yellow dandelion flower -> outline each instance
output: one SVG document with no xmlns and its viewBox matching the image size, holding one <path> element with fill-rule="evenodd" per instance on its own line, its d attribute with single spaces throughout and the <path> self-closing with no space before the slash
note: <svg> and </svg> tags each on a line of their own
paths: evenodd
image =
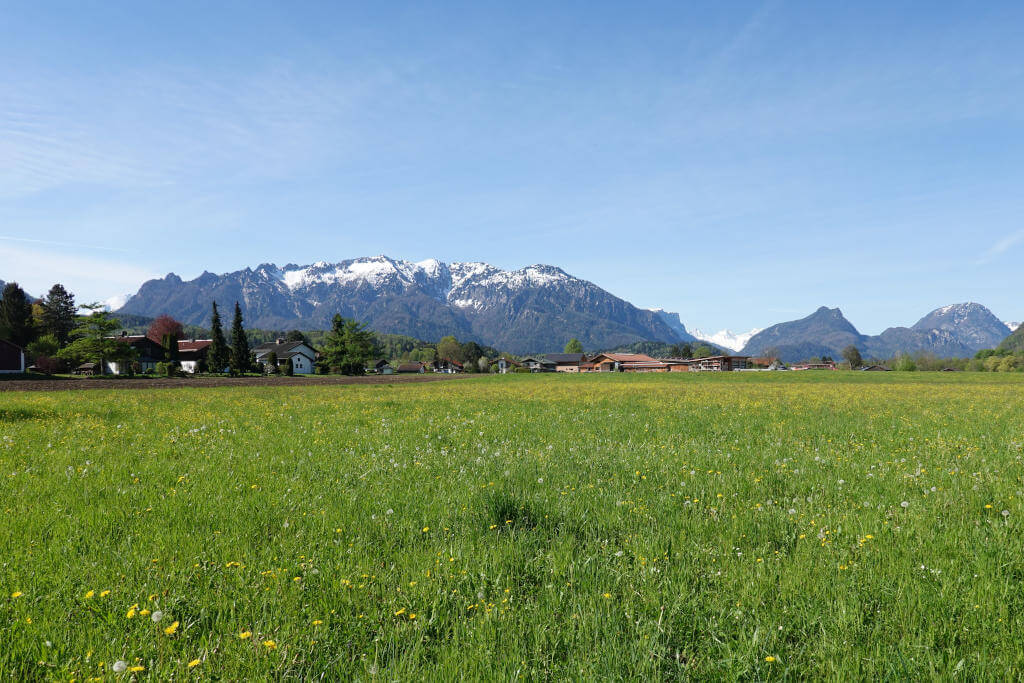
<svg viewBox="0 0 1024 683">
<path fill-rule="evenodd" d="M 90 590 L 85 593 L 84 598 L 86 599 L 90 599 L 95 595 L 95 591 L 94 590 Z"/>
<path fill-rule="evenodd" d="M 100 592 L 99 597 L 105 597 L 110 594 L 111 591 L 108 589 Z"/>
<path fill-rule="evenodd" d="M 399 616 L 406 612 L 405 608 L 401 608 L 395 612 L 395 616 Z"/>
<path fill-rule="evenodd" d="M 193 668 L 201 663 L 201 660 L 197 658 L 198 659 L 194 659 L 187 664 L 188 668 Z"/>
<path fill-rule="evenodd" d="M 131 619 L 135 617 L 138 609 L 138 604 L 133 604 L 128 610 L 126 614 L 126 619 Z"/>
<path fill-rule="evenodd" d="M 244 640 L 250 638 L 252 635 L 251 631 L 243 631 L 245 632 L 240 632 L 238 635 L 239 638 Z"/>
<path fill-rule="evenodd" d="M 167 635 L 171 635 L 175 633 L 179 626 L 179 622 L 174 620 L 169 626 L 164 629 L 164 633 Z"/>
<path fill-rule="evenodd" d="M 313 626 L 317 626 L 322 624 L 323 623 L 322 620 L 317 619 L 319 620 L 314 620 L 312 623 Z"/>
<path fill-rule="evenodd" d="M 140 672 L 144 670 L 146 668 L 142 665 L 137 665 L 128 668 L 129 673 L 130 672 Z"/>
<path fill-rule="evenodd" d="M 139 615 L 142 616 L 147 616 L 150 614 L 150 610 L 146 609 L 143 609 L 139 611 Z"/>
<path fill-rule="evenodd" d="M 609 599 L 613 596 L 610 593 L 606 592 L 602 594 L 605 599 Z"/>
<path fill-rule="evenodd" d="M 24 594 L 20 591 L 15 591 L 13 592 L 12 592 L 10 597 L 13 599 L 13 598 L 17 598 L 22 596 Z"/>
<path fill-rule="evenodd" d="M 418 616 L 414 613 L 410 613 L 408 616 L 409 619 L 412 620 L 416 619 L 416 616 Z"/>
<path fill-rule="evenodd" d="M 269 650 L 275 650 L 277 647 L 276 642 L 272 640 L 267 640 L 262 642 L 263 646 Z"/>
<path fill-rule="evenodd" d="M 422 528 L 422 532 L 425 533 L 429 531 L 430 527 L 429 526 L 425 526 Z"/>
<path fill-rule="evenodd" d="M 775 662 L 776 658 L 773 656 L 771 656 L 770 655 L 765 657 L 765 661 L 769 663 Z"/>
</svg>

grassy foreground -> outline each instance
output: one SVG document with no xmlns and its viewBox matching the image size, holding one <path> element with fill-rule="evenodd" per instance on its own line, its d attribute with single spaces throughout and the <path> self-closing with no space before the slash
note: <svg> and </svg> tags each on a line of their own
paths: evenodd
<svg viewBox="0 0 1024 683">
<path fill-rule="evenodd" d="M 1024 671 L 1024 547 L 1021 537 L 1024 442 L 1024 376 L 796 373 L 783 375 L 507 376 L 409 386 L 88 391 L 0 395 L 0 673 L 9 679 L 336 678 L 386 679 L 864 677 L 916 680 L 929 677 L 1018 678 Z"/>
</svg>

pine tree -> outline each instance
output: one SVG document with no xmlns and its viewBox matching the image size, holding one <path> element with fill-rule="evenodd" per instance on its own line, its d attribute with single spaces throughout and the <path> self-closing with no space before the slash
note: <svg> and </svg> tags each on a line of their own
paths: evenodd
<svg viewBox="0 0 1024 683">
<path fill-rule="evenodd" d="M 61 283 L 53 285 L 42 302 L 42 320 L 43 332 L 54 336 L 61 348 L 68 343 L 71 331 L 76 328 L 76 319 L 77 308 L 75 304 L 74 295 L 67 291 Z"/>
<path fill-rule="evenodd" d="M 336 314 L 332 320 L 332 328 L 325 338 L 324 352 L 330 372 L 339 372 L 343 374 L 356 375 L 364 374 L 366 363 L 376 355 L 377 349 L 373 334 L 366 329 L 366 325 L 354 320 L 346 319 Z"/>
<path fill-rule="evenodd" d="M 238 302 L 236 300 L 231 334 L 232 340 L 232 344 L 230 356 L 230 363 L 231 373 L 240 375 L 249 370 L 250 364 L 250 352 L 247 337 L 243 325 L 243 320 L 241 310 Z"/>
<path fill-rule="evenodd" d="M 34 339 L 34 329 L 32 323 L 32 305 L 23 289 L 16 283 L 12 282 L 5 285 L 2 291 L 2 299 L 0 299 L 0 338 L 6 339 L 20 346 L 24 347 Z"/>
<path fill-rule="evenodd" d="M 222 373 L 228 366 L 230 360 L 229 352 L 222 328 L 221 321 L 215 300 L 212 305 L 211 332 L 211 343 L 208 353 L 208 365 L 210 372 Z"/>
</svg>

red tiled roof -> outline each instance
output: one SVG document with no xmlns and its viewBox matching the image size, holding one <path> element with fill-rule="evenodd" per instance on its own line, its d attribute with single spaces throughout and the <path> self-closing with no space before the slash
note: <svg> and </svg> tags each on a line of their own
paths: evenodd
<svg viewBox="0 0 1024 683">
<path fill-rule="evenodd" d="M 178 340 L 178 351 L 197 351 L 205 348 L 212 344 L 212 340 Z"/>
</svg>

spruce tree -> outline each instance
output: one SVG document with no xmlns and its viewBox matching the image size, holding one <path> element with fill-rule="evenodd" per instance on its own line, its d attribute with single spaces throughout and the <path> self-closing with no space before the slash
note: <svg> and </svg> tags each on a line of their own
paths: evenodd
<svg viewBox="0 0 1024 683">
<path fill-rule="evenodd" d="M 222 373 L 228 366 L 230 361 L 229 352 L 222 328 L 222 325 L 215 300 L 212 305 L 211 332 L 211 343 L 208 353 L 208 367 L 210 372 Z"/>
<path fill-rule="evenodd" d="M 240 375 L 249 370 L 250 364 L 250 352 L 247 337 L 243 325 L 243 320 L 241 310 L 238 302 L 236 300 L 231 334 L 232 340 L 232 344 L 230 356 L 230 363 L 231 373 Z"/>
<path fill-rule="evenodd" d="M 75 302 L 74 295 L 67 291 L 62 284 L 57 283 L 53 285 L 42 302 L 42 320 L 43 332 L 54 336 L 61 348 L 68 343 L 71 331 L 76 328 L 76 317 L 77 309 Z"/>
<path fill-rule="evenodd" d="M 24 347 L 34 339 L 34 332 L 32 316 L 32 305 L 24 291 L 17 283 L 12 282 L 5 285 L 2 291 L 2 299 L 0 299 L 0 338 L 6 339 L 20 346 Z"/>
</svg>

